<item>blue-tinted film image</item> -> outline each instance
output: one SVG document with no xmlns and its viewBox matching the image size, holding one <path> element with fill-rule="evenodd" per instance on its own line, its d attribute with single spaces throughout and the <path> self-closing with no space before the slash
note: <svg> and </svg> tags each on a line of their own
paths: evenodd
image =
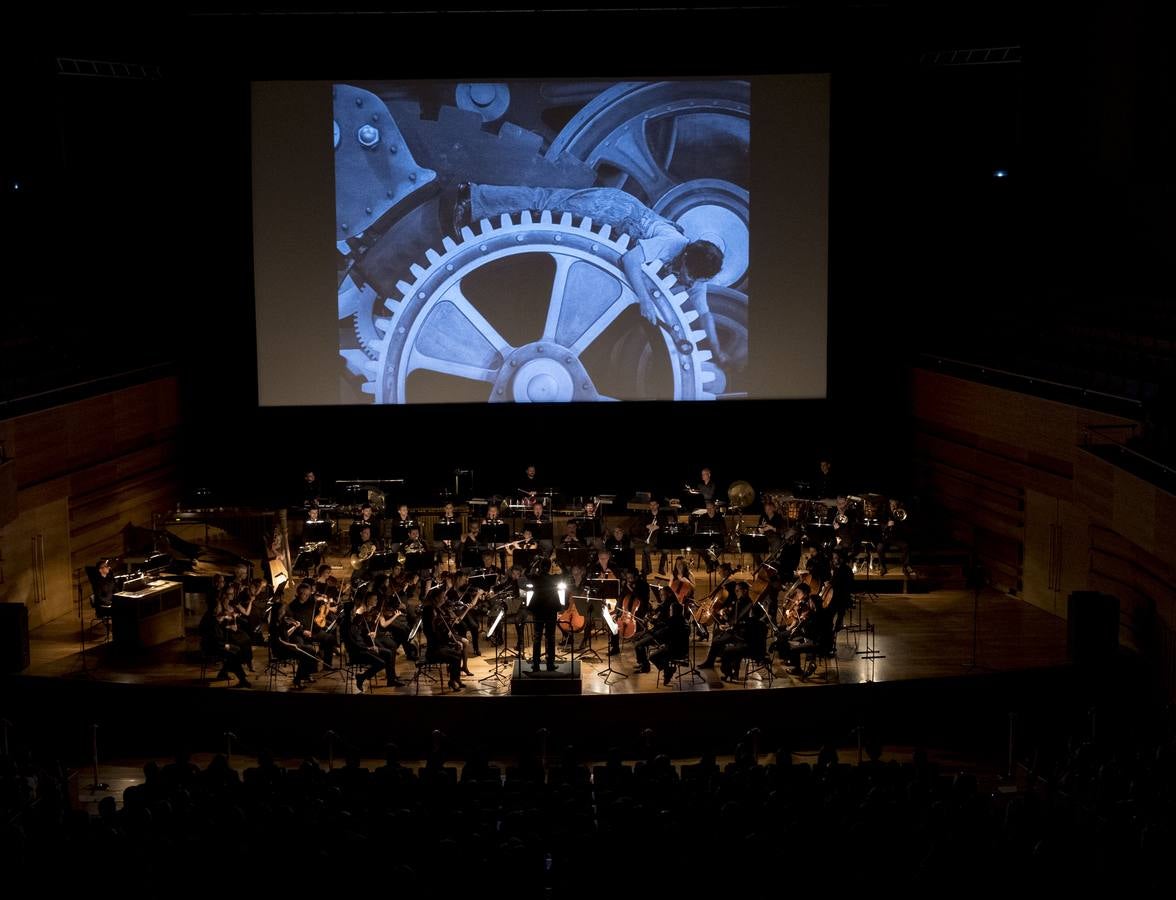
<svg viewBox="0 0 1176 900">
<path fill-rule="evenodd" d="M 339 83 L 333 89 L 339 352 L 355 402 L 545 402 L 737 398 L 748 393 L 750 84 L 743 81 L 454 83 L 436 82 Z"/>
</svg>

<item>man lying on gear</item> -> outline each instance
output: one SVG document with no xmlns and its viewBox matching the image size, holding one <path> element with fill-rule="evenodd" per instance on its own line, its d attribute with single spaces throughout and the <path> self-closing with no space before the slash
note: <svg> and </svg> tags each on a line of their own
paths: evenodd
<svg viewBox="0 0 1176 900">
<path fill-rule="evenodd" d="M 656 325 L 659 317 L 641 266 L 654 260 L 669 269 L 686 289 L 694 309 L 698 313 L 718 365 L 728 362 L 728 356 L 721 351 L 713 316 L 708 307 L 706 282 L 720 271 L 723 263 L 724 242 L 717 233 L 708 232 L 691 241 L 679 225 L 661 216 L 624 191 L 611 188 L 552 188 L 464 183 L 459 185 L 453 220 L 455 235 L 472 222 L 527 210 L 565 212 L 611 226 L 613 230 L 626 233 L 636 240 L 635 246 L 622 256 L 621 263 L 629 283 L 638 297 L 641 315 L 651 324 Z"/>
</svg>

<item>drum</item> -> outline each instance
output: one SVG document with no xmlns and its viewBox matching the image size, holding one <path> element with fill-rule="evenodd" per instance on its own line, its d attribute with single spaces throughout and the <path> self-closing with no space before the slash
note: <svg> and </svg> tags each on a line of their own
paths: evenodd
<svg viewBox="0 0 1176 900">
<path fill-rule="evenodd" d="M 795 498 L 790 498 L 782 507 L 785 519 L 790 522 L 802 522 L 806 520 L 808 513 L 808 502 Z"/>
<path fill-rule="evenodd" d="M 763 554 L 769 551 L 769 535 L 757 532 L 749 532 L 738 534 L 738 550 L 742 553 L 748 553 Z"/>
</svg>

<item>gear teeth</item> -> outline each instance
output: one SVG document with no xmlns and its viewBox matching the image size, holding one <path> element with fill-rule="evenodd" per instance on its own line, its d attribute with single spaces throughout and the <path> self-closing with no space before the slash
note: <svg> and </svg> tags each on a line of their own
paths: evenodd
<svg viewBox="0 0 1176 900">
<path fill-rule="evenodd" d="M 696 321 L 700 318 L 700 314 L 696 311 L 693 310 L 683 311 L 683 322 L 688 325 Z"/>
<path fill-rule="evenodd" d="M 558 224 L 563 227 L 572 227 L 572 215 L 568 212 L 563 212 L 561 215 L 560 220 Z"/>
<path fill-rule="evenodd" d="M 712 369 L 708 368 L 704 368 L 700 375 L 700 379 L 703 384 L 709 384 L 715 382 L 717 378 L 717 373 Z"/>
<path fill-rule="evenodd" d="M 671 274 L 672 275 L 667 275 L 663 281 L 663 285 L 667 292 L 668 293 L 673 286 L 677 284 L 677 277 Z"/>
<path fill-rule="evenodd" d="M 620 249 L 624 250 L 630 245 L 630 235 L 622 232 L 616 240 L 616 243 Z"/>
<path fill-rule="evenodd" d="M 698 350 L 696 356 L 698 362 L 705 362 L 710 360 L 714 357 L 710 350 Z M 695 342 L 702 338 L 705 338 L 705 334 L 698 332 L 692 332 L 692 336 L 695 336 Z"/>
<path fill-rule="evenodd" d="M 610 240 L 612 230 L 612 226 L 608 223 L 604 223 L 599 232 L 599 237 L 603 240 Z"/>
<path fill-rule="evenodd" d="M 366 382 L 360 386 L 362 392 L 368 394 L 375 395 L 377 391 L 377 386 L 375 382 Z"/>
<path fill-rule="evenodd" d="M 405 281 L 398 281 L 396 285 L 396 289 L 400 294 L 402 298 L 407 299 L 411 294 L 413 290 L 413 286 Z"/>
<path fill-rule="evenodd" d="M 419 281 L 424 277 L 426 273 L 424 268 L 416 263 L 410 264 L 410 271 L 414 278 Z"/>
<path fill-rule="evenodd" d="M 361 350 L 348 349 L 340 351 L 340 355 L 343 359 L 349 372 L 354 375 L 359 376 L 364 375 L 364 369 L 369 360 L 365 353 Z"/>
<path fill-rule="evenodd" d="M 691 330 L 688 334 L 688 336 L 693 343 L 697 345 L 701 341 L 706 339 L 706 333 L 703 331 L 699 331 Z M 709 359 L 710 351 L 701 351 L 707 353 Z"/>
<path fill-rule="evenodd" d="M 520 221 L 522 225 L 534 225 L 534 219 L 531 210 L 522 210 L 520 217 Z"/>
<path fill-rule="evenodd" d="M 395 314 L 400 312 L 402 308 L 402 302 L 389 298 L 384 301 L 384 307 Z"/>
<path fill-rule="evenodd" d="M 443 238 L 442 242 L 446 253 L 454 251 L 458 246 L 455 240 L 446 234 Z"/>
<path fill-rule="evenodd" d="M 552 224 L 552 216 L 550 210 L 542 210 L 540 216 L 540 225 L 548 225 Z"/>
<path fill-rule="evenodd" d="M 392 318 L 385 318 L 379 317 L 374 319 L 373 323 L 375 328 L 382 334 L 385 334 L 392 326 Z"/>
<path fill-rule="evenodd" d="M 363 367 L 365 375 L 374 380 L 379 371 L 379 366 L 377 362 L 369 360 L 365 363 Z"/>
<path fill-rule="evenodd" d="M 582 231 L 592 232 L 593 221 L 591 217 L 586 216 L 581 219 L 579 226 Z"/>
<path fill-rule="evenodd" d="M 426 257 L 430 265 L 435 265 L 442 259 L 441 254 L 431 247 L 426 250 Z"/>
<path fill-rule="evenodd" d="M 684 292 L 673 293 L 667 292 L 667 296 L 677 309 L 682 310 L 684 307 L 688 299 L 688 295 Z"/>
<path fill-rule="evenodd" d="M 461 236 L 464 241 L 471 241 L 475 240 L 475 234 L 470 226 L 464 226 L 461 230 Z"/>
<path fill-rule="evenodd" d="M 479 221 L 480 236 L 486 236 L 495 231 L 494 224 L 488 219 L 484 218 Z"/>
</svg>

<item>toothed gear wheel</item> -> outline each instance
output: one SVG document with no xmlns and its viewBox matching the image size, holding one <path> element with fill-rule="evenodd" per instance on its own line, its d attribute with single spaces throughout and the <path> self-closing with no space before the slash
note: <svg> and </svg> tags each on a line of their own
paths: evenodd
<svg viewBox="0 0 1176 900">
<path fill-rule="evenodd" d="M 492 401 L 549 402 L 631 399 L 713 400 L 711 352 L 697 347 L 705 332 L 691 328 L 699 315 L 686 307 L 687 293 L 674 290 L 674 276 L 660 276 L 655 263 L 644 266 L 657 310 L 667 328 L 657 328 L 659 374 L 646 383 L 636 382 L 637 360 L 623 360 L 620 372 L 611 354 L 620 337 L 641 329 L 647 336 L 654 331 L 637 316 L 637 300 L 619 264 L 631 241 L 627 234 L 613 235 L 608 223 L 597 228 L 591 219 L 542 212 L 537 220 L 527 211 L 513 218 L 504 214 L 496 224 L 482 219 L 477 235 L 471 227 L 463 228 L 460 243 L 446 236 L 442 252 L 430 248 L 426 265 L 411 265 L 412 281 L 397 284 L 400 299 L 384 301 L 389 317 L 383 337 L 375 346 L 377 358 L 361 364 L 368 381 L 361 388 L 379 404 L 414 402 L 413 394 L 420 389 L 421 399 L 487 399 Z M 479 293 L 479 283 L 507 286 L 508 299 L 499 307 Z M 510 278 L 511 266 L 537 266 L 548 274 L 543 278 Z M 545 304 L 542 316 L 527 316 L 528 291 L 535 296 L 534 310 Z M 436 378 L 442 378 L 460 393 L 437 389 Z M 489 319 L 498 319 L 509 339 Z"/>
<path fill-rule="evenodd" d="M 436 179 L 423 185 L 359 240 L 340 245 L 339 322 L 340 352 L 352 374 L 359 375 L 365 357 L 373 360 L 383 331 L 376 328 L 383 298 L 393 296 L 396 282 L 413 262 L 439 241 L 448 223 L 453 198 L 443 197 L 442 186 L 460 179 L 500 184 L 520 179 L 524 182 L 565 187 L 586 187 L 594 183 L 594 170 L 570 156 L 554 161 L 543 154 L 543 137 L 505 121 L 494 131 L 486 131 L 480 113 L 444 106 L 425 117 L 418 101 L 390 96 L 383 98 L 414 159 L 438 173 Z"/>
</svg>

